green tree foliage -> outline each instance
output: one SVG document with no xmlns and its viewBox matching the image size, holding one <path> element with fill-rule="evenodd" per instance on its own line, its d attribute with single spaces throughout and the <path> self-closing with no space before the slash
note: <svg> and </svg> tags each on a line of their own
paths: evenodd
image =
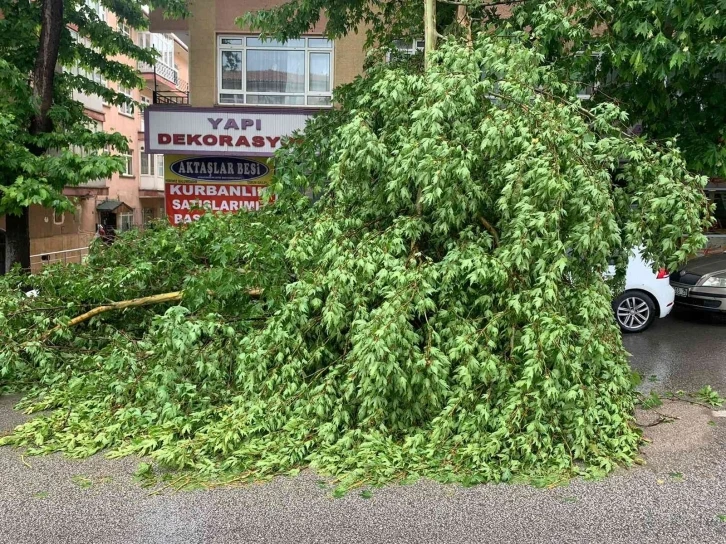
<svg viewBox="0 0 726 544">
<path fill-rule="evenodd" d="M 102 80 L 115 82 L 128 88 L 142 87 L 143 81 L 136 68 L 118 60 L 119 55 L 153 64 L 157 53 L 138 46 L 128 37 L 99 19 L 99 3 L 82 0 L 0 0 L 0 157 L 0 215 L 27 216 L 27 208 L 33 204 L 70 211 L 74 208 L 62 192 L 63 188 L 106 177 L 122 169 L 122 162 L 108 150 L 122 152 L 127 150 L 126 138 L 117 133 L 96 132 L 76 93 L 101 96 L 107 104 L 119 105 L 132 102 L 127 96 L 112 89 Z M 153 2 L 130 0 L 101 2 L 104 10 L 114 13 L 129 27 L 144 28 L 149 24 L 141 8 L 145 4 L 164 6 L 171 13 L 183 14 L 183 0 L 164 0 Z M 39 68 L 44 61 L 50 66 L 47 73 Z M 27 266 L 28 254 L 17 258 Z M 41 32 L 48 32 L 48 40 L 40 41 Z M 15 232 L 8 232 L 9 240 L 16 241 Z M 44 18 L 45 9 L 51 9 L 51 15 Z"/>
<path fill-rule="evenodd" d="M 726 177 L 726 50 L 726 3 L 722 0 L 473 0 L 462 2 L 468 7 L 474 33 L 509 33 L 513 31 L 528 31 L 530 43 L 561 69 L 563 75 L 582 87 L 597 83 L 594 101 L 617 101 L 630 115 L 631 121 L 641 123 L 647 137 L 658 140 L 676 137 L 690 168 L 709 176 Z M 326 32 L 331 36 L 345 35 L 355 29 L 368 29 L 369 44 L 386 45 L 396 38 L 423 37 L 422 16 L 424 2 L 409 0 L 395 2 L 359 0 L 293 0 L 278 7 L 244 16 L 239 22 L 281 39 L 288 39 L 306 31 L 324 15 L 327 19 Z M 439 30 L 456 20 L 449 3 L 441 2 L 440 7 L 449 8 L 439 19 Z"/>
<path fill-rule="evenodd" d="M 602 276 L 614 254 L 623 270 L 625 250 L 639 245 L 656 266 L 674 267 L 700 245 L 707 208 L 701 189 L 705 179 L 690 175 L 676 147 L 659 148 L 623 134 L 624 113 L 611 104 L 583 110 L 539 55 L 515 38 L 480 38 L 473 49 L 447 40 L 423 72 L 396 65 L 380 65 L 336 95 L 342 107 L 314 119 L 302 136 L 277 154 L 277 204 L 256 214 L 209 216 L 187 227 L 124 235 L 116 245 L 93 252 L 87 265 L 50 269 L 28 280 L 41 294 L 29 299 L 14 289 L 19 279 L 13 275 L 0 284 L 0 374 L 8 388 L 30 387 L 25 408 L 53 411 L 18 428 L 4 443 L 31 446 L 31 452 L 61 451 L 80 457 L 107 448 L 115 454 L 148 454 L 161 463 L 214 477 L 227 472 L 262 477 L 310 467 L 339 476 L 343 486 L 424 475 L 445 481 L 505 481 L 517 476 L 606 471 L 635 457 L 640 437 L 632 425 L 633 398 L 630 370 L 611 308 L 612 291 Z M 45 332 L 98 303 L 184 289 L 182 305 L 134 309 L 118 315 L 106 314 L 74 329 Z M 249 287 L 264 288 L 259 300 L 248 296 Z M 301 190 L 318 193 L 316 202 L 301 196 Z"/>
<path fill-rule="evenodd" d="M 726 116 L 726 18 L 723 14 L 726 4 L 721 0 L 600 0 L 592 1 L 570 0 L 565 2 L 529 3 L 515 10 L 515 27 L 532 27 L 538 40 L 552 60 L 580 75 L 588 83 L 597 83 L 594 99 L 598 101 L 619 101 L 634 121 L 641 122 L 646 134 L 655 140 L 676 137 L 690 168 L 711 176 L 726 177 L 726 130 L 722 121 Z M 584 52 L 582 57 L 573 56 L 572 52 Z"/>
</svg>

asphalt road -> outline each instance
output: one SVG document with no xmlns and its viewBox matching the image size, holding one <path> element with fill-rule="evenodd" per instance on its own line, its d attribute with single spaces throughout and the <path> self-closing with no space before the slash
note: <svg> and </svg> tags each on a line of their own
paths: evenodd
<svg viewBox="0 0 726 544">
<path fill-rule="evenodd" d="M 643 387 L 669 391 L 696 391 L 706 385 L 710 385 L 726 397 L 726 316 L 715 314 L 692 312 L 676 309 L 666 318 L 656 320 L 651 327 L 643 333 L 624 336 L 624 346 L 632 354 L 631 365 L 645 376 Z"/>
<path fill-rule="evenodd" d="M 711 411 L 699 406 L 667 402 L 658 411 L 681 419 L 645 429 L 651 443 L 642 450 L 646 465 L 620 470 L 605 480 L 594 482 L 575 481 L 552 489 L 538 489 L 528 486 L 487 485 L 470 488 L 426 482 L 373 490 L 371 499 L 354 492 L 336 500 L 312 473 L 253 486 L 153 495 L 133 482 L 132 475 L 139 460 L 130 458 L 112 461 L 97 456 L 83 461 L 69 460 L 57 455 L 39 458 L 24 458 L 18 450 L 0 447 L 0 543 L 185 543 L 490 543 L 674 543 L 723 544 L 726 540 L 726 419 L 715 419 Z M 691 390 L 709 384 L 726 391 L 726 323 L 719 321 L 695 322 L 678 315 L 659 322 L 646 333 L 625 338 L 635 366 L 647 377 L 644 387 Z M 22 421 L 23 416 L 10 410 L 15 398 L 0 397 L 0 434 Z M 657 415 L 651 412 L 638 414 L 642 423 L 653 422 Z"/>
</svg>

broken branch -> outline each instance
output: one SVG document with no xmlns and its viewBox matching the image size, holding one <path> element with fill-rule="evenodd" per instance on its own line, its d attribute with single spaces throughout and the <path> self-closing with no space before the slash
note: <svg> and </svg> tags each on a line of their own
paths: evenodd
<svg viewBox="0 0 726 544">
<path fill-rule="evenodd" d="M 103 313 L 115 310 L 122 310 L 128 308 L 137 307 L 170 302 L 177 302 L 182 300 L 183 291 L 177 291 L 133 299 L 116 302 L 97 307 L 72 319 L 67 325 L 69 328 L 89 320 L 94 317 Z M 257 297 L 261 295 L 262 289 L 257 288 L 248 290 L 248 294 L 252 297 Z M 58 325 L 43 336 L 43 341 L 51 335 L 62 327 L 62 325 Z"/>
</svg>

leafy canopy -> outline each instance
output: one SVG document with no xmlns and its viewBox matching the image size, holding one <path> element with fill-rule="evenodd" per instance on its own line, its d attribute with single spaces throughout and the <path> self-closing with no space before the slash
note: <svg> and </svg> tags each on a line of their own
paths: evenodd
<svg viewBox="0 0 726 544">
<path fill-rule="evenodd" d="M 597 84 L 593 100 L 600 102 L 619 102 L 633 123 L 640 123 L 648 137 L 658 140 L 676 137 L 690 168 L 710 176 L 726 177 L 726 42 L 726 1 L 717 0 L 472 0 L 467 3 L 473 34 L 527 31 L 530 45 L 543 53 L 576 88 Z M 389 45 L 395 38 L 423 37 L 422 17 L 423 3 L 417 0 L 388 1 L 384 0 L 293 0 L 271 9 L 246 14 L 238 23 L 283 40 L 305 32 L 324 17 L 326 34 L 338 37 L 356 30 L 367 30 L 369 45 Z M 439 30 L 460 31 L 460 25 L 448 26 L 456 19 L 448 3 L 440 3 Z"/>
<path fill-rule="evenodd" d="M 231 473 L 254 479 L 311 467 L 339 476 L 342 487 L 425 475 L 443 481 L 505 481 L 514 477 L 606 471 L 635 457 L 640 437 L 632 426 L 633 398 L 630 370 L 610 306 L 613 293 L 602 276 L 614 254 L 622 270 L 628 249 L 639 245 L 655 265 L 675 266 L 700 245 L 707 207 L 701 190 L 705 179 L 691 176 L 675 146 L 659 148 L 623 134 L 624 112 L 607 103 L 586 111 L 539 56 L 517 36 L 506 40 L 480 37 L 473 49 L 447 40 L 423 72 L 399 64 L 377 66 L 337 94 L 341 108 L 319 116 L 277 156 L 277 204 L 254 214 L 208 216 L 184 229 L 165 228 L 122 236 L 116 245 L 94 251 L 85 267 L 51 268 L 30 280 L 41 294 L 31 300 L 15 290 L 17 276 L 0 283 L 0 374 L 8 388 L 31 388 L 23 405 L 32 411 L 54 410 L 18 428 L 4 443 L 31 446 L 31 452 L 62 451 L 79 458 L 107 448 L 115 455 L 148 454 L 161 463 L 215 477 Z M 181 306 L 136 308 L 121 315 L 107 314 L 75 329 L 44 332 L 98 303 L 184 289 Z M 315 202 L 300 196 L 301 189 L 319 194 Z M 251 287 L 264 288 L 259 300 L 248 295 Z"/>
<path fill-rule="evenodd" d="M 40 132 L 28 130 L 40 107 L 33 94 L 32 74 L 38 57 L 53 45 L 40 43 L 41 9 L 46 2 L 34 1 L 0 0 L 0 100 L 0 214 L 20 214 L 22 209 L 32 204 L 36 204 L 61 210 L 73 210 L 63 192 L 63 188 L 106 177 L 122 169 L 122 162 L 107 150 L 124 152 L 129 148 L 125 137 L 117 133 L 97 132 L 78 99 L 78 93 L 101 96 L 106 104 L 117 105 L 134 102 L 108 85 L 109 80 L 127 88 L 143 87 L 143 80 L 136 69 L 136 61 L 155 63 L 156 52 L 137 46 L 130 38 L 99 19 L 99 2 L 68 0 L 64 2 L 57 62 L 64 70 L 55 72 L 53 85 L 53 101 L 49 114 L 52 124 L 52 130 Z M 149 25 L 142 8 L 146 4 L 163 7 L 170 13 L 185 14 L 184 0 L 158 0 L 153 2 L 134 0 L 115 0 L 103 3 L 103 9 L 116 15 L 130 27 L 142 29 Z M 134 62 L 130 65 L 120 60 L 123 55 Z"/>
</svg>

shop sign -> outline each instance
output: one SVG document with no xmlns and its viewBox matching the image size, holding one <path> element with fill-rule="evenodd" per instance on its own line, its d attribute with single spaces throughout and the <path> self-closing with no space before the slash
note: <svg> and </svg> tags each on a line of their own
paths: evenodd
<svg viewBox="0 0 726 544">
<path fill-rule="evenodd" d="M 166 212 L 171 224 L 178 225 L 195 221 L 208 211 L 225 213 L 230 212 L 258 210 L 263 201 L 264 191 L 272 178 L 273 168 L 264 158 L 242 157 L 206 157 L 171 155 L 165 155 L 165 190 Z"/>
<path fill-rule="evenodd" d="M 227 156 L 272 156 L 276 150 L 280 148 L 285 137 L 291 135 L 294 131 L 303 129 L 306 121 L 319 110 L 307 108 L 296 109 L 242 108 L 192 108 L 150 107 L 145 110 L 145 132 L 147 153 L 167 154 L 174 153 Z"/>
</svg>

